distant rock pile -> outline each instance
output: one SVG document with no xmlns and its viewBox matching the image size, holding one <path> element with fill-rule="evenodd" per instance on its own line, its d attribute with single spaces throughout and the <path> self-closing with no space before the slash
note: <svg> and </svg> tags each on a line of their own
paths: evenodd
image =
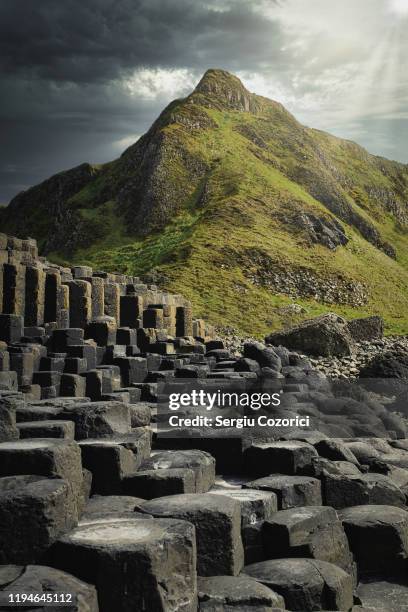
<svg viewBox="0 0 408 612">
<path fill-rule="evenodd" d="M 246 611 L 379 610 L 396 611 L 408 606 L 407 566 L 408 560 L 408 447 L 405 420 L 365 389 L 354 390 L 334 384 L 301 353 L 281 345 L 246 341 L 240 354 L 226 347 L 203 321 L 193 321 L 190 305 L 181 297 L 160 292 L 126 276 L 97 273 L 85 267 L 64 270 L 37 258 L 35 243 L 7 239 L 2 266 L 3 310 L 0 321 L 0 611 L 25 594 L 31 609 L 46 610 L 64 603 L 73 612 L 107 612 Z M 242 414 L 258 419 L 253 428 L 180 428 L 177 437 L 166 435 L 168 414 L 160 408 L 167 388 L 185 390 L 187 380 L 205 389 L 221 389 L 227 393 L 280 393 L 280 404 Z M 349 326 L 329 315 L 313 324 L 326 352 L 345 351 L 354 329 L 377 329 L 373 321 Z M 317 347 L 310 322 L 299 332 L 281 334 L 282 341 Z M 215 413 L 231 417 L 237 412 L 217 403 Z M 281 425 L 263 427 L 257 417 L 273 419 Z M 306 427 L 292 424 L 306 415 L 310 420 Z"/>
</svg>

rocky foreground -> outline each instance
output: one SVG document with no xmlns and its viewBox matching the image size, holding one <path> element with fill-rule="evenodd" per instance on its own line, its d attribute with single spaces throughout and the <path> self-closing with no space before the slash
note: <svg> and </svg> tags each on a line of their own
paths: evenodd
<svg viewBox="0 0 408 612">
<path fill-rule="evenodd" d="M 400 403 L 403 396 L 403 344 L 380 364 L 370 360 L 367 378 L 356 384 L 328 378 L 312 359 L 342 359 L 351 355 L 360 342 L 378 342 L 380 321 L 362 320 L 351 325 L 331 315 L 262 342 L 245 342 L 240 353 L 225 346 L 202 321 L 193 322 L 190 306 L 179 296 L 166 295 L 131 278 L 108 276 L 86 268 L 60 269 L 36 257 L 35 244 L 7 239 L 6 261 L 2 266 L 3 311 L 0 325 L 0 610 L 8 610 L 26 594 L 29 610 L 66 609 L 84 612 L 268 611 L 289 610 L 408 611 L 408 441 L 404 416 L 396 412 L 395 399 L 365 383 L 375 374 L 398 373 Z M 238 430 L 185 427 L 169 437 L 169 411 L 163 398 L 168 389 L 185 390 L 190 382 L 199 388 L 250 394 L 279 393 L 280 405 L 257 411 L 256 415 L 282 422 L 276 427 L 253 426 Z M 238 411 L 218 405 L 215 412 L 232 418 Z M 309 417 L 309 426 L 295 426 L 292 422 Z M 181 410 L 180 415 L 194 416 L 195 411 Z"/>
</svg>

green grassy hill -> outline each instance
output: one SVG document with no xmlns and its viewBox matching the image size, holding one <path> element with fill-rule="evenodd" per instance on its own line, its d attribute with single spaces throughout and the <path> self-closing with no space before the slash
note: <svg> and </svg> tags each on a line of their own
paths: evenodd
<svg viewBox="0 0 408 612">
<path fill-rule="evenodd" d="M 56 262 L 91 263 L 94 267 L 145 275 L 171 290 L 184 293 L 194 303 L 196 314 L 220 325 L 230 325 L 243 332 L 259 335 L 288 323 L 329 310 L 351 317 L 369 314 L 383 314 L 388 332 L 408 333 L 408 166 L 368 154 L 358 145 L 303 126 L 278 103 L 248 92 L 236 77 L 220 70 L 209 70 L 189 97 L 171 103 L 148 131 L 117 160 L 98 167 L 86 164 L 59 174 L 15 197 L 1 214 L 3 230 L 16 235 L 37 237 L 43 253 Z"/>
</svg>

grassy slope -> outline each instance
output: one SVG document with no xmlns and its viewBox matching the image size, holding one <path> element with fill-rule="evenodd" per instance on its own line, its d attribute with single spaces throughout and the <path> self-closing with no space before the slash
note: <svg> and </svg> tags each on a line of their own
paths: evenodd
<svg viewBox="0 0 408 612">
<path fill-rule="evenodd" d="M 141 274 L 155 270 L 168 288 L 184 294 L 193 301 L 196 314 L 220 325 L 230 325 L 246 333 L 259 335 L 298 319 L 282 313 L 281 308 L 296 301 L 308 311 L 299 317 L 312 316 L 331 309 L 348 317 L 372 314 L 384 315 L 389 333 L 408 333 L 408 244 L 407 225 L 398 223 L 382 203 L 383 193 L 397 192 L 401 204 L 408 200 L 407 167 L 371 156 L 357 145 L 315 130 L 305 129 L 279 104 L 254 96 L 256 109 L 254 113 L 228 109 L 223 102 L 215 103 L 201 92 L 172 104 L 157 127 L 173 146 L 184 149 L 190 158 L 203 160 L 208 170 L 197 183 L 191 186 L 190 195 L 178 205 L 179 212 L 163 230 L 145 238 L 129 235 L 129 228 L 120 213 L 114 193 L 131 175 L 130 153 L 125 153 L 119 160 L 99 167 L 95 178 L 69 200 L 69 206 L 77 212 L 94 242 L 89 248 L 77 250 L 68 263 L 89 263 L 98 268 Z M 283 266 L 288 269 L 307 268 L 321 277 L 340 277 L 362 282 L 369 287 L 370 299 L 366 306 L 354 309 L 347 306 L 324 305 L 313 300 L 277 295 L 252 283 L 248 277 L 255 265 L 247 255 L 250 249 L 261 251 L 273 266 Z M 311 245 L 292 221 L 302 211 L 329 216 L 327 208 L 310 194 L 319 182 L 333 186 L 358 214 L 377 227 L 383 239 L 391 243 L 397 250 L 397 262 L 364 240 L 354 228 L 346 226 L 349 243 L 333 252 L 320 245 Z M 187 175 L 178 155 L 171 156 L 171 147 L 163 171 L 169 186 L 185 180 Z M 204 113 L 209 121 L 209 126 L 196 128 L 194 124 Z M 48 253 L 49 259 L 64 263 L 58 253 Z M 227 78 L 222 87 L 231 85 Z M 299 170 L 303 179 L 297 179 Z"/>
<path fill-rule="evenodd" d="M 314 130 L 313 138 L 327 155 L 353 179 L 353 187 L 367 203 L 357 207 L 361 214 L 374 218 L 384 237 L 397 246 L 398 262 L 394 261 L 366 241 L 353 228 L 347 228 L 349 244 L 333 252 L 320 245 L 307 245 L 300 234 L 280 222 L 278 213 L 300 203 L 304 209 L 327 212 L 324 206 L 315 200 L 299 185 L 289 180 L 277 167 L 287 171 L 295 164 L 294 147 L 303 146 L 302 153 L 314 160 L 307 143 L 292 142 L 292 152 L 287 144 L 293 136 L 292 125 L 279 116 L 279 133 L 276 132 L 276 113 L 281 114 L 278 108 L 266 109 L 264 116 L 258 117 L 248 113 L 206 109 L 219 128 L 197 131 L 192 137 L 181 125 L 173 124 L 163 129 L 179 131 L 186 147 L 205 158 L 211 168 L 207 177 L 207 186 L 211 196 L 204 206 L 197 206 L 199 192 L 184 205 L 182 212 L 159 234 L 136 240 L 125 236 L 125 228 L 112 220 L 112 231 L 104 241 L 76 254 L 74 262 L 88 262 L 98 267 L 138 274 L 154 269 L 165 275 L 167 288 L 185 294 L 195 304 L 195 312 L 217 324 L 234 326 L 246 333 L 261 334 L 288 322 L 287 315 L 281 315 L 276 309 L 296 301 L 306 308 L 308 317 L 329 309 L 349 317 L 377 313 L 386 317 L 388 332 L 408 332 L 408 263 L 406 234 L 398 231 L 391 216 L 377 208 L 371 212 L 364 190 L 365 185 L 374 183 L 386 188 L 388 179 L 373 165 L 367 164 L 361 148 Z M 371 296 L 369 303 L 363 308 L 355 309 L 345 306 L 323 305 L 312 300 L 292 299 L 282 295 L 274 295 L 266 289 L 254 285 L 243 275 L 242 264 L 234 259 L 246 248 L 261 248 L 271 259 L 288 267 L 305 266 L 323 276 L 342 274 L 352 279 L 368 283 Z M 254 128 L 270 146 L 266 149 L 252 145 L 237 129 L 244 123 Z M 99 213 L 86 208 L 82 213 L 91 216 Z"/>
</svg>

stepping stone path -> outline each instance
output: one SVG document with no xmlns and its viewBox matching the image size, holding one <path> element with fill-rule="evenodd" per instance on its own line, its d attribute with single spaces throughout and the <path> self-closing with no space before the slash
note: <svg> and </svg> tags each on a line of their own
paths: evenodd
<svg viewBox="0 0 408 612">
<path fill-rule="evenodd" d="M 72 612 L 261 612 L 330 610 L 391 612 L 408 610 L 408 580 L 406 576 L 408 548 L 408 440 L 405 420 L 382 395 L 331 383 L 307 356 L 275 344 L 276 334 L 265 344 L 250 339 L 238 350 L 217 336 L 205 321 L 193 318 L 191 305 L 183 296 L 167 293 L 132 276 L 94 271 L 89 266 L 59 267 L 38 256 L 36 242 L 0 235 L 0 610 L 8 610 L 9 595 L 72 593 Z M 210 393 L 246 394 L 252 399 L 263 393 L 280 393 L 280 404 L 249 408 L 214 404 L 214 408 L 183 406 L 173 411 L 164 400 L 170 392 L 183 393 L 194 388 Z M 343 347 L 357 331 L 361 335 L 373 322 L 361 320 L 325 339 L 325 347 L 316 335 L 312 338 L 314 351 Z M 169 426 L 171 418 L 255 419 L 253 426 L 224 423 L 219 427 L 194 425 Z M 318 323 L 331 335 L 333 316 Z M 281 420 L 281 425 L 261 425 L 261 419 Z M 51 610 L 38 601 L 26 609 Z M 280 333 L 282 343 L 295 335 Z M 298 424 L 309 416 L 309 425 Z"/>
</svg>

